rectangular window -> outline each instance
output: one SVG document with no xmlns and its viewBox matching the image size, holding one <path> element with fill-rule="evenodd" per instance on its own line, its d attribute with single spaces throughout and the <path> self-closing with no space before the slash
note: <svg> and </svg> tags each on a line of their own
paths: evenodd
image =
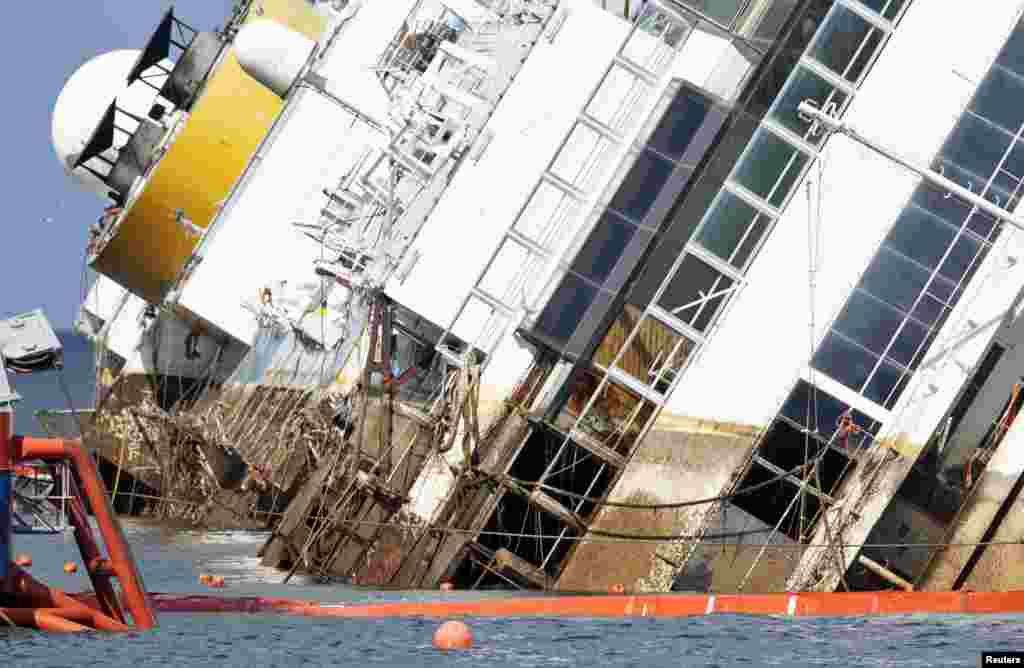
<svg viewBox="0 0 1024 668">
<path fill-rule="evenodd" d="M 710 323 L 716 310 L 727 298 L 725 292 L 732 287 L 733 281 L 693 255 L 687 253 L 658 301 L 659 306 L 698 331 L 704 331 Z"/>
<path fill-rule="evenodd" d="M 771 223 L 771 218 L 760 212 L 732 193 L 726 190 L 722 190 L 716 203 L 696 235 L 696 241 L 709 251 L 739 269 L 743 269 L 759 242 Z"/>
<path fill-rule="evenodd" d="M 572 270 L 600 285 L 609 277 L 627 247 L 638 231 L 649 237 L 651 232 L 642 230 L 613 211 L 606 211 L 592 230 L 572 263 Z"/>
<path fill-rule="evenodd" d="M 800 511 L 800 501 L 793 498 L 798 494 L 798 488 L 786 479 L 770 482 L 776 477 L 775 473 L 755 461 L 737 488 L 741 492 L 733 502 L 735 506 L 748 513 L 772 529 L 779 523 L 780 531 L 794 539 L 798 538 L 801 523 L 798 516 Z M 809 507 L 815 497 L 808 493 L 805 498 Z M 758 486 L 762 485 L 752 492 L 744 493 L 743 489 Z M 766 531 L 764 539 L 769 535 Z"/>
<path fill-rule="evenodd" d="M 811 57 L 847 80 L 855 83 L 866 70 L 885 35 L 883 31 L 873 26 L 866 20 L 847 8 L 837 4 L 831 13 L 810 50 Z"/>
<path fill-rule="evenodd" d="M 682 45 L 692 30 L 692 25 L 683 21 L 677 14 L 664 11 L 653 3 L 646 3 L 641 14 L 636 20 L 636 27 L 622 51 L 623 57 L 651 72 L 662 73 L 671 62 L 675 53 Z"/>
<path fill-rule="evenodd" d="M 981 244 L 969 236 L 961 234 L 951 248 L 948 255 L 939 270 L 939 274 L 953 282 L 958 283 L 967 276 L 981 249 Z"/>
<path fill-rule="evenodd" d="M 616 470 L 607 463 L 601 460 L 584 448 L 578 446 L 570 441 L 562 448 L 554 459 L 544 483 L 548 486 L 544 491 L 569 509 L 574 510 L 581 518 L 588 519 L 598 506 L 594 502 L 582 500 L 555 490 L 563 490 L 593 498 L 602 498 L 608 491 Z M 543 455 L 542 461 L 549 461 L 550 452 Z"/>
<path fill-rule="evenodd" d="M 904 319 L 904 314 L 861 290 L 855 288 L 833 325 L 835 330 L 877 355 L 882 355 Z"/>
<path fill-rule="evenodd" d="M 566 345 L 597 296 L 598 288 L 572 272 L 567 272 L 533 326 L 534 331 L 560 350 Z"/>
<path fill-rule="evenodd" d="M 568 435 L 585 447 L 592 442 L 594 451 L 610 451 L 619 456 L 627 456 L 637 442 L 640 432 L 654 412 L 656 406 L 616 383 L 606 383 L 599 391 L 600 378 L 594 373 L 585 369 L 579 369 L 574 377 L 569 398 L 555 419 L 554 426 Z M 597 396 L 589 410 L 584 411 L 591 396 Z M 579 416 L 583 416 L 575 433 L 571 431 Z"/>
<path fill-rule="evenodd" d="M 988 214 L 980 211 L 975 211 L 973 207 L 958 197 L 938 188 L 922 182 L 915 190 L 911 201 L 918 206 L 941 218 L 952 227 L 958 229 L 967 223 L 967 228 L 982 238 L 989 238 L 996 226 L 996 221 Z M 965 188 L 967 183 L 961 183 Z"/>
<path fill-rule="evenodd" d="M 694 343 L 654 318 L 646 317 L 640 325 L 637 332 L 616 365 L 616 367 L 661 394 L 667 392 L 673 380 L 683 367 L 687 359 L 694 349 Z"/>
<path fill-rule="evenodd" d="M 883 246 L 872 260 L 862 277 L 858 286 L 874 296 L 905 312 L 909 311 L 917 298 L 925 289 L 929 280 L 929 270 L 912 262 L 904 256 L 888 248 Z"/>
<path fill-rule="evenodd" d="M 1020 75 L 1024 76 L 1024 32 L 1019 25 L 1011 34 L 996 60 L 997 63 Z"/>
<path fill-rule="evenodd" d="M 837 430 L 841 416 L 849 410 L 849 406 L 826 392 L 801 379 L 797 383 L 779 413 L 801 427 L 809 429 L 825 441 L 830 441 Z M 848 436 L 850 447 L 865 444 L 878 430 L 880 424 L 855 409 L 850 416 L 859 430 Z"/>
<path fill-rule="evenodd" d="M 948 306 L 943 302 L 928 294 L 924 294 L 920 299 L 911 314 L 914 318 L 929 327 L 936 329 L 940 328 L 944 322 L 950 310 Z"/>
<path fill-rule="evenodd" d="M 451 332 L 485 354 L 489 354 L 492 346 L 501 333 L 498 328 L 508 324 L 506 319 L 489 304 L 474 297 L 469 299 L 453 325 Z"/>
<path fill-rule="evenodd" d="M 628 135 L 640 121 L 644 101 L 650 92 L 650 87 L 630 71 L 618 65 L 613 65 L 609 72 L 601 82 L 598 89 L 586 107 L 585 113 L 602 124 L 624 135 Z"/>
<path fill-rule="evenodd" d="M 994 125 L 967 111 L 962 117 L 945 143 L 940 153 L 941 159 L 946 166 L 954 165 L 975 178 L 981 187 L 975 187 L 975 192 L 980 192 L 989 176 L 995 172 L 998 165 L 1010 146 L 1013 137 Z M 959 182 L 955 174 L 947 174 L 948 177 Z"/>
<path fill-rule="evenodd" d="M 737 15 L 746 3 L 744 0 L 681 0 L 681 4 L 686 5 L 698 11 L 709 18 L 725 26 L 730 28 Z"/>
<path fill-rule="evenodd" d="M 822 78 L 805 68 L 798 66 L 782 93 L 772 108 L 769 117 L 783 127 L 790 130 L 812 144 L 819 145 L 827 135 L 819 129 L 813 137 L 809 133 L 812 123 L 802 119 L 797 111 L 799 104 L 806 100 L 810 100 L 820 109 L 827 109 L 834 114 L 843 111 L 847 100 L 847 95 Z"/>
<path fill-rule="evenodd" d="M 937 330 L 930 330 L 913 319 L 908 319 L 900 332 L 894 340 L 887 356 L 907 368 L 915 369 L 933 340 Z"/>
<path fill-rule="evenodd" d="M 639 223 L 644 219 L 671 175 L 674 167 L 673 163 L 649 150 L 643 150 L 637 157 L 609 205 L 609 208 L 616 210 L 632 221 Z"/>
<path fill-rule="evenodd" d="M 556 186 L 546 182 L 541 182 L 530 199 L 523 211 L 516 221 L 513 229 L 526 238 L 550 250 L 556 250 L 573 235 L 578 224 L 581 208 L 578 202 Z"/>
<path fill-rule="evenodd" d="M 615 151 L 615 145 L 594 130 L 583 124 L 577 122 L 560 151 L 551 169 L 555 175 L 584 192 L 589 192 L 608 173 Z"/>
<path fill-rule="evenodd" d="M 891 21 L 895 19 L 899 16 L 900 12 L 906 3 L 906 0 L 860 0 L 861 3 L 876 12 L 884 18 Z"/>
<path fill-rule="evenodd" d="M 766 460 L 785 471 L 789 471 L 798 467 L 811 460 L 820 452 L 824 445 L 821 441 L 784 420 L 776 420 L 765 435 L 758 450 L 758 454 Z"/>
<path fill-rule="evenodd" d="M 762 127 L 757 133 L 737 170 L 735 178 L 738 183 L 776 207 L 781 207 L 804 167 L 809 160 L 808 156 Z"/>
<path fill-rule="evenodd" d="M 854 391 L 859 392 L 869 377 L 879 358 L 833 330 L 825 338 L 812 358 L 812 365 L 816 368 Z"/>
<path fill-rule="evenodd" d="M 875 372 L 863 393 L 865 397 L 890 410 L 901 393 L 906 381 L 904 377 L 905 372 L 903 368 L 884 360 Z"/>
<path fill-rule="evenodd" d="M 647 144 L 666 157 L 678 161 L 686 159 L 690 145 L 699 135 L 713 107 L 712 100 L 683 86 L 668 106 L 658 124 L 648 139 Z M 694 156 L 689 156 L 691 160 L 700 160 L 714 134 L 712 131 L 712 136 L 705 138 L 698 150 Z M 720 125 L 720 121 L 714 124 L 714 130 Z"/>
<path fill-rule="evenodd" d="M 998 65 L 994 65 L 976 91 L 969 108 L 973 112 L 995 123 L 1011 134 L 1015 134 L 1024 120 L 1024 111 L 1019 104 L 1019 100 L 1024 96 L 1024 81 L 1021 77 Z"/>
<path fill-rule="evenodd" d="M 761 119 L 777 98 L 780 91 L 822 21 L 833 4 L 833 0 L 810 0 L 802 4 L 799 14 L 792 18 L 790 28 L 784 38 L 784 43 L 775 50 L 775 55 L 759 75 L 757 82 L 747 98 L 747 114 L 756 119 Z"/>
<path fill-rule="evenodd" d="M 936 268 L 957 235 L 957 230 L 924 209 L 911 203 L 900 214 L 885 240 L 885 245 L 929 268 Z"/>
</svg>

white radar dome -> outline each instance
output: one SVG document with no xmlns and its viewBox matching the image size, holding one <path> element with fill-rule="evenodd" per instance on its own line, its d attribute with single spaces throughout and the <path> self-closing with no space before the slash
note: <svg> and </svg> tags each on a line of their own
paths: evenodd
<svg viewBox="0 0 1024 668">
<path fill-rule="evenodd" d="M 155 99 L 155 90 L 138 80 L 130 88 L 126 85 L 128 74 L 141 54 L 141 50 L 117 50 L 97 56 L 84 64 L 68 79 L 54 106 L 51 129 L 53 145 L 58 159 L 75 181 L 85 189 L 106 197 L 110 187 L 82 167 L 71 172 L 70 167 L 86 145 L 111 102 L 117 99 L 118 107 L 138 116 L 145 117 Z M 137 124 L 129 119 L 119 120 L 118 124 L 130 131 Z M 117 145 L 123 144 L 128 137 L 117 131 Z"/>
<path fill-rule="evenodd" d="M 306 65 L 316 44 L 314 41 L 270 19 L 259 19 L 246 23 L 236 36 L 234 43 L 235 53 L 243 70 L 252 77 L 281 97 L 285 97 Z"/>
</svg>

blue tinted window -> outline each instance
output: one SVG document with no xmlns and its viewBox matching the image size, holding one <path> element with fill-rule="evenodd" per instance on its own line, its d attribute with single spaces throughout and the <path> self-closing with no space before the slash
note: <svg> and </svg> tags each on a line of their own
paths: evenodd
<svg viewBox="0 0 1024 668">
<path fill-rule="evenodd" d="M 924 290 L 929 278 L 929 273 L 926 269 L 915 264 L 899 254 L 883 246 L 868 267 L 861 279 L 860 286 L 871 294 L 904 311 L 908 311 L 918 296 Z"/>
<path fill-rule="evenodd" d="M 949 308 L 932 296 L 925 294 L 920 298 L 911 315 L 918 320 L 930 327 L 939 328 L 949 311 Z"/>
<path fill-rule="evenodd" d="M 979 211 L 972 213 L 973 207 L 957 197 L 945 191 L 926 184 L 921 184 L 915 189 L 912 199 L 914 203 L 946 221 L 953 227 L 959 229 L 967 221 L 968 228 L 986 239 L 995 225 L 994 219 L 987 214 Z M 957 171 L 951 170 L 948 176 L 956 180 Z M 959 184 L 966 186 L 965 181 Z"/>
<path fill-rule="evenodd" d="M 633 221 L 641 222 L 655 201 L 672 172 L 673 163 L 649 151 L 642 151 L 626 176 L 609 206 Z"/>
<path fill-rule="evenodd" d="M 876 356 L 833 331 L 830 331 L 816 352 L 812 360 L 813 366 L 853 390 L 859 391 L 867 379 L 878 360 Z"/>
<path fill-rule="evenodd" d="M 1009 147 L 1012 139 L 1006 132 L 970 113 L 966 113 L 961 118 L 940 153 L 942 160 L 958 167 L 971 175 L 980 179 L 982 188 L 989 175 L 993 173 Z M 947 176 L 956 180 L 954 174 L 948 172 Z M 976 188 L 974 192 L 980 192 L 980 188 Z"/>
<path fill-rule="evenodd" d="M 583 319 L 585 314 L 598 292 L 597 288 L 572 273 L 568 272 L 535 324 L 535 328 L 539 333 L 558 345 L 564 345 L 572 335 L 576 327 Z"/>
<path fill-rule="evenodd" d="M 927 292 L 938 299 L 948 304 L 955 304 L 955 299 L 956 285 L 941 276 L 937 275 L 932 278 L 927 288 Z"/>
<path fill-rule="evenodd" d="M 708 98 L 683 87 L 668 107 L 660 122 L 648 140 L 650 146 L 673 160 L 680 160 L 704 123 L 712 104 Z"/>
<path fill-rule="evenodd" d="M 827 22 L 822 28 L 810 54 L 813 58 L 838 74 L 843 75 L 850 81 L 856 81 L 869 63 L 870 59 L 884 35 L 882 31 L 873 27 L 863 18 L 841 5 L 836 5 Z"/>
<path fill-rule="evenodd" d="M 997 63 L 1008 68 L 1018 74 L 1024 75 L 1024 32 L 1019 24 L 1011 35 L 997 58 Z"/>
<path fill-rule="evenodd" d="M 980 250 L 980 243 L 965 235 L 961 235 L 953 245 L 946 259 L 939 270 L 940 275 L 954 282 L 958 282 L 964 278 Z"/>
<path fill-rule="evenodd" d="M 782 407 L 781 414 L 803 427 L 814 430 L 827 441 L 835 431 L 839 418 L 848 409 L 848 405 L 825 392 L 812 386 L 804 380 L 800 380 Z"/>
<path fill-rule="evenodd" d="M 763 128 L 757 134 L 737 170 L 735 178 L 737 182 L 775 206 L 781 206 L 809 158 L 792 146 Z"/>
<path fill-rule="evenodd" d="M 722 259 L 742 268 L 756 244 L 767 227 L 769 219 L 730 192 L 723 190 L 709 217 L 705 220 L 696 237 L 697 242 Z M 753 238 L 748 238 L 746 243 L 741 243 L 748 234 Z"/>
<path fill-rule="evenodd" d="M 925 210 L 912 204 L 905 209 L 900 215 L 885 241 L 886 245 L 930 268 L 936 268 L 956 236 L 956 230 Z"/>
<path fill-rule="evenodd" d="M 861 0 L 861 3 L 872 9 L 885 18 L 891 20 L 896 18 L 906 2 L 906 0 Z"/>
<path fill-rule="evenodd" d="M 823 108 L 828 104 L 834 104 L 836 113 L 843 109 L 847 96 L 829 83 L 809 70 L 799 66 L 791 77 L 784 91 L 773 107 L 770 117 L 784 127 L 814 144 L 819 144 L 824 140 L 825 132 L 819 132 L 813 137 L 807 136 L 811 123 L 802 119 L 797 110 L 800 103 L 806 100 L 812 100 L 819 108 Z"/>
<path fill-rule="evenodd" d="M 915 367 L 923 344 L 930 334 L 929 330 L 913 320 L 907 320 L 892 344 L 887 356 L 902 365 L 909 367 Z"/>
<path fill-rule="evenodd" d="M 879 355 L 883 354 L 890 341 L 904 319 L 904 315 L 899 311 L 860 290 L 854 290 L 833 325 L 835 330 L 873 352 Z"/>
<path fill-rule="evenodd" d="M 868 385 L 864 390 L 864 396 L 873 401 L 888 408 L 892 406 L 898 397 L 894 392 L 904 372 L 901 368 L 884 361 L 878 368 Z"/>
<path fill-rule="evenodd" d="M 591 232 L 572 264 L 572 270 L 600 284 L 605 281 L 622 255 L 626 247 L 635 235 L 637 228 L 634 224 L 626 221 L 613 212 L 606 211 Z"/>
<path fill-rule="evenodd" d="M 1024 120 L 1024 108 L 1019 104 L 1024 94 L 1024 82 L 1020 77 L 997 65 L 993 67 L 978 88 L 969 108 L 976 113 L 1000 126 L 1014 135 Z"/>
</svg>

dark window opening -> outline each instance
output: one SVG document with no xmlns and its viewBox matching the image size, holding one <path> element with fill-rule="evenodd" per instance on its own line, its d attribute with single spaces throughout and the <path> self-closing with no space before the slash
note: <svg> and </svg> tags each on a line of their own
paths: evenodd
<svg viewBox="0 0 1024 668">
<path fill-rule="evenodd" d="M 495 552 L 503 547 L 533 565 L 539 568 L 553 548 L 552 557 L 544 567 L 549 576 L 556 578 L 560 570 L 561 561 L 571 547 L 571 543 L 579 534 L 556 517 L 529 504 L 522 495 L 507 491 L 501 498 L 490 519 L 477 540 L 480 544 Z M 563 531 L 569 540 L 558 540 Z"/>
<path fill-rule="evenodd" d="M 550 487 L 543 490 L 570 510 L 574 510 L 581 500 L 553 490 L 553 488 L 592 498 L 601 498 L 609 490 L 615 470 L 585 449 L 569 442 L 553 464 L 550 477 L 545 480 L 545 484 Z M 582 519 L 588 519 L 598 505 L 588 500 L 582 502 L 577 513 Z"/>
<path fill-rule="evenodd" d="M 567 272 L 533 327 L 537 333 L 549 340 L 556 348 L 561 349 L 567 344 L 574 331 L 597 296 L 598 288 L 571 272 Z"/>
<path fill-rule="evenodd" d="M 642 221 L 654 203 L 673 171 L 674 163 L 650 151 L 644 150 L 639 154 L 608 207 L 619 212 L 625 217 L 637 223 Z"/>
<path fill-rule="evenodd" d="M 548 464 L 555 455 L 562 443 L 562 437 L 556 433 L 542 428 L 537 428 L 532 431 L 509 469 L 508 474 L 516 479 L 532 483 L 540 481 Z"/>
<path fill-rule="evenodd" d="M 950 413 L 948 434 L 954 434 L 967 411 L 973 403 L 982 388 L 997 365 L 1005 351 L 1004 347 L 997 343 L 993 343 L 964 388 Z"/>
<path fill-rule="evenodd" d="M 781 415 L 793 421 L 799 426 L 815 429 L 823 441 L 830 441 L 838 428 L 840 417 L 850 409 L 848 405 L 820 389 L 803 380 L 799 380 L 782 407 Z M 873 435 L 877 434 L 880 424 L 857 410 L 851 412 L 852 421 L 858 430 L 848 436 L 848 447 L 862 447 L 870 442 Z M 844 442 L 838 444 L 847 448 Z"/>
<path fill-rule="evenodd" d="M 802 432 L 790 423 L 783 420 L 776 420 L 762 440 L 759 450 L 761 456 L 785 471 L 790 471 L 814 459 L 824 446 L 816 438 Z"/>
<path fill-rule="evenodd" d="M 779 526 L 779 531 L 794 540 L 799 540 L 801 529 L 800 512 L 803 508 L 803 523 L 804 535 L 808 533 L 821 504 L 814 495 L 805 492 L 803 502 L 799 499 L 793 500 L 799 493 L 799 487 L 786 480 L 779 480 L 754 491 L 735 497 L 733 504 L 770 527 Z M 741 490 L 768 482 L 774 478 L 775 474 L 755 462 L 737 489 Z M 767 539 L 770 534 L 766 533 L 763 537 L 757 537 L 759 542 Z M 785 517 L 780 526 L 780 520 Z"/>
</svg>

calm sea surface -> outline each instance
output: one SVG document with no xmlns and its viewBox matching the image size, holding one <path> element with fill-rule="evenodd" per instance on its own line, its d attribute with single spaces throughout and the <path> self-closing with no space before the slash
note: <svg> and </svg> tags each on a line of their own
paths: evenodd
<svg viewBox="0 0 1024 668">
<path fill-rule="evenodd" d="M 468 620 L 476 639 L 473 651 L 445 655 L 430 647 L 437 620 L 318 620 L 282 615 L 202 614 L 162 613 L 157 631 L 124 635 L 47 636 L 35 632 L 0 628 L 0 666 L 53 667 L 76 666 L 334 666 L 357 665 L 390 666 L 449 665 L 482 666 L 735 666 L 977 666 L 981 650 L 1024 650 L 1024 617 L 910 617 L 828 620 L 800 620 L 730 616 L 674 620 L 633 619 L 629 620 Z M 280 573 L 259 567 L 255 554 L 264 539 L 263 534 L 186 532 L 127 522 L 124 526 L 151 592 L 210 593 L 196 581 L 200 573 L 223 574 L 228 584 L 224 594 L 282 596 L 341 602 L 434 597 L 437 593 L 381 593 L 297 580 L 283 587 Z M 64 575 L 61 564 L 78 556 L 74 543 L 65 537 L 18 536 L 16 549 L 33 555 L 33 574 L 51 584 L 74 592 L 89 588 L 85 575 Z"/>
</svg>

